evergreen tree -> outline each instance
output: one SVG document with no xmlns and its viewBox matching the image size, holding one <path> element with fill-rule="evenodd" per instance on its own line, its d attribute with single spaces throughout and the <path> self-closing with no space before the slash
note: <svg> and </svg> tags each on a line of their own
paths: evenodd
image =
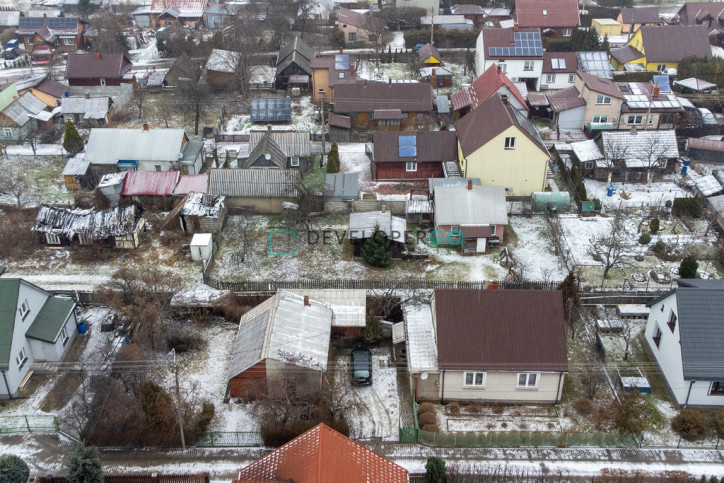
<svg viewBox="0 0 724 483">
<path fill-rule="evenodd" d="M 377 317 L 374 313 L 369 312 L 366 319 L 366 324 L 362 332 L 362 339 L 365 344 L 372 345 L 376 344 L 383 339 L 382 325 L 379 317 Z"/>
<path fill-rule="evenodd" d="M 564 308 L 564 315 L 569 324 L 572 340 L 575 336 L 575 324 L 573 324 L 573 315 L 580 306 L 580 302 L 577 279 L 573 271 L 568 271 L 570 272 L 557 288 L 562 293 Z"/>
<path fill-rule="evenodd" d="M 72 121 L 68 120 L 65 126 L 63 141 L 63 148 L 70 154 L 74 155 L 80 152 L 84 149 L 84 142 L 82 138 L 73 124 Z"/>
<path fill-rule="evenodd" d="M 362 250 L 362 256 L 366 263 L 374 267 L 385 268 L 389 266 L 391 262 L 391 254 L 389 248 L 390 243 L 386 234 L 376 225 L 371 237 L 365 240 Z"/>
<path fill-rule="evenodd" d="M 649 229 L 652 234 L 656 234 L 659 231 L 660 227 L 660 222 L 659 218 L 653 218 L 649 223 Z"/>
<path fill-rule="evenodd" d="M 607 35 L 604 35 L 603 41 L 602 41 L 600 50 L 604 51 L 610 54 L 610 45 L 609 40 Z"/>
<path fill-rule="evenodd" d="M 428 457 L 425 467 L 426 472 L 425 475 L 425 481 L 428 483 L 444 483 L 447 481 L 446 468 L 446 463 L 441 459 L 437 457 Z"/>
<path fill-rule="evenodd" d="M 336 26 L 330 31 L 330 40 L 333 45 L 337 48 L 345 48 L 345 35 L 343 31 Z"/>
<path fill-rule="evenodd" d="M 327 157 L 327 164 L 326 173 L 339 173 L 340 169 L 340 161 L 338 147 L 337 143 L 333 142 Z"/>
<path fill-rule="evenodd" d="M 8 455 L 0 458 L 0 483 L 26 483 L 29 477 L 29 467 L 22 459 L 14 455 Z"/>
<path fill-rule="evenodd" d="M 601 46 L 599 36 L 595 28 L 590 28 L 586 33 L 585 38 L 583 42 L 583 51 L 597 51 L 601 50 Z"/>
<path fill-rule="evenodd" d="M 570 40 L 570 51 L 576 52 L 584 50 L 584 44 L 587 36 L 587 32 L 583 30 L 577 28 L 573 30 Z"/>
<path fill-rule="evenodd" d="M 68 477 L 69 483 L 104 483 L 103 475 L 98 453 L 97 448 L 93 446 L 86 446 L 82 443 L 71 453 L 67 456 Z"/>
<path fill-rule="evenodd" d="M 691 279 L 696 278 L 697 270 L 699 265 L 694 256 L 689 255 L 684 258 L 681 263 L 679 269 L 679 274 L 680 278 L 685 279 Z"/>
</svg>

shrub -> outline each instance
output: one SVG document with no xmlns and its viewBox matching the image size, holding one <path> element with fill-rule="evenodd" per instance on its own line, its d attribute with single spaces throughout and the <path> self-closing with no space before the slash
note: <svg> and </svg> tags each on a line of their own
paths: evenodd
<svg viewBox="0 0 724 483">
<path fill-rule="evenodd" d="M 68 476 L 69 483 L 103 483 L 103 475 L 98 453 L 97 448 L 93 446 L 86 446 L 81 444 L 71 453 L 67 456 Z"/>
<path fill-rule="evenodd" d="M 493 413 L 497 415 L 503 414 L 505 408 L 501 405 L 494 405 L 491 410 L 492 410 Z"/>
<path fill-rule="evenodd" d="M 594 402 L 587 398 L 583 398 L 578 400 L 574 403 L 574 409 L 580 414 L 584 415 L 588 415 L 592 414 L 595 408 Z"/>
<path fill-rule="evenodd" d="M 671 424 L 672 430 L 682 437 L 684 439 L 688 441 L 695 441 L 703 439 L 706 433 L 707 429 L 706 419 L 700 411 L 692 409 L 683 409 L 672 419 Z"/>
<path fill-rule="evenodd" d="M 676 216 L 688 216 L 697 218 L 701 216 L 703 212 L 703 206 L 704 200 L 701 198 L 674 198 L 672 213 Z"/>
<path fill-rule="evenodd" d="M 621 396 L 620 403 L 613 403 L 612 414 L 613 412 L 613 420 L 617 430 L 622 434 L 640 435 L 644 430 L 648 428 L 649 422 L 644 416 L 644 408 L 643 401 L 637 390 L 633 392 L 624 392 Z"/>
<path fill-rule="evenodd" d="M 74 155 L 80 152 L 84 149 L 84 142 L 82 138 L 73 124 L 70 120 L 66 122 L 63 139 L 63 148 L 68 152 Z"/>
<path fill-rule="evenodd" d="M 0 458 L 0 483 L 25 483 L 29 477 L 29 467 L 22 459 L 14 455 L 10 455 Z"/>
<path fill-rule="evenodd" d="M 452 402 L 449 406 L 449 410 L 451 414 L 456 415 L 460 414 L 460 407 L 459 403 L 455 402 Z"/>
<path fill-rule="evenodd" d="M 326 172 L 329 173 L 339 173 L 340 169 L 340 159 L 337 144 L 333 142 L 331 146 L 330 151 L 328 154 Z"/>
<path fill-rule="evenodd" d="M 202 410 L 197 414 L 194 423 L 194 431 L 197 436 L 205 431 L 213 418 L 215 414 L 215 408 L 214 404 L 208 401 L 205 401 L 202 406 Z"/>
<path fill-rule="evenodd" d="M 383 339 L 383 335 L 381 322 L 379 317 L 370 312 L 367 316 L 366 324 L 362 332 L 362 340 L 366 343 L 364 344 L 373 345 L 379 343 Z"/>
<path fill-rule="evenodd" d="M 205 346 L 205 342 L 199 334 L 176 334 L 168 336 L 167 342 L 168 350 L 174 349 L 178 354 L 192 350 L 202 350 Z"/>
<path fill-rule="evenodd" d="M 660 240 L 656 242 L 654 246 L 653 251 L 657 253 L 662 254 L 665 252 L 666 246 L 665 242 L 664 242 Z"/>
<path fill-rule="evenodd" d="M 169 427 L 173 424 L 175 417 L 172 400 L 166 391 L 160 386 L 148 380 L 144 380 L 141 384 L 140 391 L 140 399 L 141 407 L 148 423 L 152 426 Z"/>
<path fill-rule="evenodd" d="M 426 472 L 425 475 L 425 479 L 426 483 L 443 483 L 447 480 L 446 471 L 446 466 L 445 462 L 441 459 L 436 457 L 428 457 L 425 467 Z"/>
<path fill-rule="evenodd" d="M 367 264 L 374 267 L 387 268 L 391 262 L 390 242 L 384 231 L 380 230 L 379 226 L 375 225 L 372 235 L 366 239 L 362 247 L 362 257 Z"/>
<path fill-rule="evenodd" d="M 439 428 L 437 424 L 430 424 L 423 426 L 421 429 L 424 431 L 438 433 L 440 432 Z"/>
<path fill-rule="evenodd" d="M 646 233 L 643 233 L 639 238 L 638 242 L 642 245 L 648 245 L 650 242 L 652 238 L 650 234 Z"/>
<path fill-rule="evenodd" d="M 429 402 L 424 402 L 419 405 L 418 410 L 418 415 L 428 412 L 435 412 L 435 408 L 433 404 Z"/>
<path fill-rule="evenodd" d="M 672 202 L 671 200 L 667 200 L 665 203 L 665 207 L 667 208 L 671 208 L 672 206 Z"/>
<path fill-rule="evenodd" d="M 418 418 L 419 424 L 423 426 L 437 423 L 437 418 L 435 413 L 433 412 L 425 412 L 427 413 L 420 414 Z"/>
<path fill-rule="evenodd" d="M 653 218 L 649 223 L 649 227 L 651 234 L 655 234 L 659 231 L 660 227 L 660 222 L 659 218 Z"/>
<path fill-rule="evenodd" d="M 719 437 L 724 437 L 724 409 L 723 409 L 716 413 L 714 420 L 714 428 Z"/>
<path fill-rule="evenodd" d="M 679 269 L 679 274 L 680 278 L 687 279 L 691 279 L 696 278 L 697 270 L 699 265 L 694 256 L 689 255 L 684 258 L 681 263 Z"/>
</svg>

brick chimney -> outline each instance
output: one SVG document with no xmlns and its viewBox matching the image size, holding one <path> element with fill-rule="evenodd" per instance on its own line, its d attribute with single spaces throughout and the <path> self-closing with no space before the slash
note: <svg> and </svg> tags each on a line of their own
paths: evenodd
<svg viewBox="0 0 724 483">
<path fill-rule="evenodd" d="M 46 13 L 44 13 L 43 16 L 43 26 L 47 26 L 48 24 L 48 18 Z"/>
<path fill-rule="evenodd" d="M 499 76 L 502 72 L 502 70 L 500 66 L 496 64 L 497 72 L 497 73 Z"/>
<path fill-rule="evenodd" d="M 267 132 L 270 133 L 272 132 L 272 126 L 273 125 L 269 124 L 267 126 Z"/>
<path fill-rule="evenodd" d="M 514 32 L 518 32 L 519 30 L 519 24 L 516 22 L 513 27 L 514 28 Z"/>
<path fill-rule="evenodd" d="M 503 103 L 507 105 L 508 103 L 508 96 L 504 94 L 505 95 L 501 95 L 501 100 L 502 98 Z"/>
<path fill-rule="evenodd" d="M 388 85 L 391 85 L 392 84 L 392 80 L 390 77 L 388 80 Z"/>
<path fill-rule="evenodd" d="M 431 76 L 430 81 L 433 88 L 437 88 L 437 84 L 436 69 L 434 68 L 432 68 L 431 72 Z"/>
<path fill-rule="evenodd" d="M 148 123 L 144 123 L 143 126 L 143 131 L 148 131 L 149 129 L 149 125 Z"/>
<path fill-rule="evenodd" d="M 340 55 L 343 54 L 343 48 L 341 48 L 340 47 L 339 52 Z"/>
<path fill-rule="evenodd" d="M 94 54 L 95 58 L 100 58 L 100 54 L 101 55 L 99 51 L 95 51 Z"/>
<path fill-rule="evenodd" d="M 471 190 L 473 189 L 473 185 L 472 180 L 468 180 L 467 183 L 467 190 Z"/>
<path fill-rule="evenodd" d="M 90 99 L 90 94 L 89 92 L 85 92 L 85 97 L 86 99 Z"/>
<path fill-rule="evenodd" d="M 308 296 L 304 296 L 304 306 L 311 306 L 309 299 L 309 297 Z"/>
</svg>

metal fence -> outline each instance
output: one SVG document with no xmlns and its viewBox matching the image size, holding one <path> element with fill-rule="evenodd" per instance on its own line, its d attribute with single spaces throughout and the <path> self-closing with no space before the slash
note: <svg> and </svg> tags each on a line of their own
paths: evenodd
<svg viewBox="0 0 724 483">
<path fill-rule="evenodd" d="M 417 412 L 416 402 L 411 398 L 412 411 L 414 420 L 414 427 L 406 427 L 402 426 L 401 418 L 400 416 L 398 424 L 399 442 L 402 443 L 418 443 L 418 438 L 419 426 Z"/>
<path fill-rule="evenodd" d="M 206 432 L 201 434 L 195 443 L 196 446 L 203 447 L 256 447 L 263 446 L 263 441 L 260 432 Z"/>
<path fill-rule="evenodd" d="M 418 443 L 431 446 L 446 447 L 569 447 L 585 446 L 606 447 L 634 447 L 636 442 L 630 437 L 626 437 L 613 433 L 585 433 L 535 432 L 470 432 L 438 433 L 418 430 Z"/>
<path fill-rule="evenodd" d="M 0 416 L 0 434 L 37 433 L 59 433 L 75 441 L 80 441 L 80 434 L 68 424 L 54 416 L 50 415 L 14 415 L 12 416 Z"/>
</svg>

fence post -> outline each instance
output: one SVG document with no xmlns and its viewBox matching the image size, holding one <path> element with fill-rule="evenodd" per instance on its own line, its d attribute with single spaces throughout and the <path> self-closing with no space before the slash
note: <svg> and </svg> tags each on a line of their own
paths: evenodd
<svg viewBox="0 0 724 483">
<path fill-rule="evenodd" d="M 210 443 L 213 448 L 214 444 L 214 432 L 210 432 L 209 435 L 210 433 Z"/>
<path fill-rule="evenodd" d="M 29 433 L 33 432 L 32 431 L 28 421 L 27 415 L 23 416 L 24 419 Z"/>
</svg>

